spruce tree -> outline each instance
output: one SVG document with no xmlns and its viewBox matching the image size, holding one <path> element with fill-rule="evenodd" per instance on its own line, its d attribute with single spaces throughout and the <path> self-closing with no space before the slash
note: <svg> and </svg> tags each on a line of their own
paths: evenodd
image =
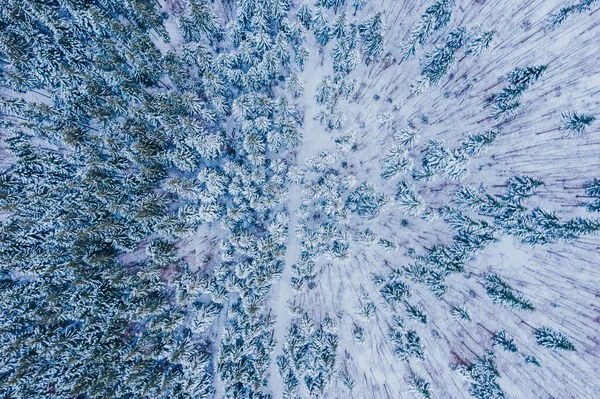
<svg viewBox="0 0 600 399">
<path fill-rule="evenodd" d="M 536 330 L 534 334 L 536 339 L 537 344 L 544 347 L 557 350 L 572 351 L 576 351 L 575 346 L 568 339 L 563 333 L 558 332 L 554 330 L 549 327 L 543 327 Z"/>
<path fill-rule="evenodd" d="M 574 112 L 563 112 L 561 115 L 563 121 L 559 129 L 565 131 L 567 135 L 571 135 L 572 133 L 576 133 L 580 134 L 584 132 L 596 119 L 595 117 L 589 114 L 586 114 Z"/>
<path fill-rule="evenodd" d="M 383 46 L 385 29 L 381 14 L 377 13 L 358 25 L 358 31 L 362 40 L 365 55 L 368 61 L 374 59 L 381 55 L 384 51 L 384 44 Z"/>
</svg>

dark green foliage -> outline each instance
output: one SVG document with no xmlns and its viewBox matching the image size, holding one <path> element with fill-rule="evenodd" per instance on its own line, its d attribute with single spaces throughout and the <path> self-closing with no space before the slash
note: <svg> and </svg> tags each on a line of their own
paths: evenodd
<svg viewBox="0 0 600 399">
<path fill-rule="evenodd" d="M 408 379 L 407 384 L 409 385 L 409 389 L 414 392 L 418 394 L 422 398 L 427 399 L 431 398 L 430 383 L 426 381 L 423 377 L 415 376 L 417 375 L 413 375 Z"/>
<path fill-rule="evenodd" d="M 543 182 L 537 179 L 527 176 L 514 176 L 506 182 L 506 194 L 500 197 L 503 199 L 516 204 L 520 204 L 523 200 L 535 195 L 539 187 L 543 186 Z"/>
<path fill-rule="evenodd" d="M 597 118 L 589 114 L 586 114 L 574 112 L 563 112 L 561 115 L 563 122 L 560 129 L 567 132 L 567 134 L 576 133 L 580 134 L 584 132 L 586 128 L 590 126 Z"/>
<path fill-rule="evenodd" d="M 462 308 L 456 307 L 451 308 L 451 313 L 454 318 L 467 321 L 471 321 L 471 319 L 470 314 L 469 314 L 467 309 L 463 307 Z"/>
<path fill-rule="evenodd" d="M 534 334 L 536 339 L 537 344 L 544 347 L 557 350 L 572 351 L 576 351 L 576 349 L 572 342 L 570 342 L 566 336 L 562 333 L 554 330 L 549 327 L 543 327 L 536 330 Z"/>
<path fill-rule="evenodd" d="M 591 6 L 597 2 L 597 0 L 583 0 L 579 2 L 569 6 L 563 7 L 551 13 L 546 20 L 547 28 L 551 30 L 556 28 L 560 25 L 571 15 L 577 13 L 582 13 L 586 11 L 590 10 Z"/>
<path fill-rule="evenodd" d="M 354 15 L 356 15 L 356 13 L 364 8 L 367 3 L 367 0 L 352 0 L 352 6 L 354 9 Z"/>
<path fill-rule="evenodd" d="M 585 192 L 587 196 L 594 198 L 593 202 L 583 202 L 583 206 L 590 212 L 600 212 L 600 180 L 594 178 L 594 180 L 586 184 L 585 188 Z"/>
<path fill-rule="evenodd" d="M 488 49 L 494 37 L 495 32 L 491 31 L 486 31 L 469 40 L 467 44 L 467 48 L 465 51 L 465 55 L 472 55 L 476 56 L 481 54 Z"/>
<path fill-rule="evenodd" d="M 447 46 L 443 47 L 439 47 L 425 54 L 425 56 L 421 62 L 422 74 L 428 81 L 430 85 L 437 85 L 440 81 L 442 77 L 446 75 L 449 69 L 454 62 L 455 56 L 455 50 Z"/>
<path fill-rule="evenodd" d="M 157 2 L 130 0 L 119 2 L 29 2 L 6 0 L 0 6 L 0 81 L 15 97 L 0 99 L 0 107 L 10 123 L 0 125 L 13 164 L 1 173 L 0 276 L 10 276 L 1 287 L 0 330 L 3 357 L 0 395 L 24 398 L 122 398 L 211 397 L 213 372 L 219 373 L 226 394 L 260 397 L 272 347 L 272 329 L 262 313 L 270 284 L 280 274 L 288 221 L 277 212 L 285 185 L 285 166 L 266 160 L 267 151 L 279 151 L 298 145 L 300 116 L 283 100 L 277 101 L 269 87 L 278 74 L 286 75 L 290 64 L 288 42 L 301 43 L 301 32 L 281 28 L 291 4 L 287 0 L 272 2 L 267 10 L 239 1 L 238 23 L 222 42 L 223 31 L 208 0 L 189 1 L 178 22 L 186 43 L 170 51 L 158 50 L 168 38 Z M 233 232 L 222 243 L 222 264 L 203 264 L 208 272 L 195 273 L 179 259 L 173 240 L 194 232 L 202 221 L 210 222 L 219 219 Z M 214 371 L 206 333 L 229 299 L 226 324 L 234 342 L 223 339 L 220 353 L 227 359 Z M 19 94 L 35 90 L 44 102 L 24 101 Z M 230 114 L 235 131 L 225 133 L 222 125 Z M 240 344 L 247 350 L 241 363 L 234 356 Z"/>
<path fill-rule="evenodd" d="M 507 74 L 507 79 L 510 85 L 498 93 L 493 95 L 491 99 L 493 107 L 492 115 L 495 119 L 506 118 L 512 115 L 521 104 L 517 101 L 528 88 L 534 83 L 541 78 L 547 69 L 547 65 L 540 65 L 540 66 L 516 68 Z"/>
<path fill-rule="evenodd" d="M 314 34 L 318 44 L 323 48 L 328 43 L 331 38 L 331 29 L 329 25 L 327 14 L 323 8 L 318 8 L 313 20 Z"/>
<path fill-rule="evenodd" d="M 401 303 L 410 296 L 410 292 L 408 286 L 400 281 L 393 281 L 383 286 L 380 291 L 381 294 L 387 303 L 393 306 Z"/>
<path fill-rule="evenodd" d="M 585 189 L 586 195 L 590 196 L 591 197 L 595 197 L 600 198 L 600 180 L 596 179 L 594 179 L 594 180 L 586 184 Z"/>
<path fill-rule="evenodd" d="M 495 362 L 495 356 L 492 351 L 488 351 L 479 357 L 469 366 L 459 366 L 455 369 L 460 373 L 467 377 L 470 382 L 470 387 L 469 392 L 475 399 L 503 399 L 507 397 L 497 381 L 499 374 Z"/>
<path fill-rule="evenodd" d="M 424 360 L 424 351 L 420 341 L 420 338 L 415 331 L 405 329 L 401 320 L 396 319 L 388 335 L 394 347 L 394 354 L 400 359 L 407 362 L 412 358 L 419 360 Z"/>
<path fill-rule="evenodd" d="M 427 8 L 421 19 L 413 29 L 410 37 L 403 50 L 405 59 L 413 56 L 415 53 L 418 46 L 422 47 L 431 34 L 445 26 L 450 22 L 452 14 L 452 9 L 455 4 L 455 0 L 439 0 Z"/>
<path fill-rule="evenodd" d="M 541 367 L 541 365 L 535 356 L 529 355 L 530 356 L 525 356 L 525 358 L 524 359 L 527 364 L 531 364 L 537 367 Z"/>
<path fill-rule="evenodd" d="M 429 86 L 436 86 L 449 71 L 455 60 L 455 54 L 458 49 L 462 47 L 465 41 L 467 32 L 464 27 L 460 27 L 451 31 L 444 46 L 439 46 L 432 50 L 426 53 L 420 63 L 421 67 L 421 74 Z M 420 91 L 421 83 L 417 81 L 413 89 L 414 93 Z"/>
<path fill-rule="evenodd" d="M 308 4 L 304 1 L 298 10 L 297 17 L 298 19 L 307 30 L 310 29 L 313 21 L 312 11 Z"/>
<path fill-rule="evenodd" d="M 338 339 L 334 322 L 327 316 L 320 325 L 316 327 L 313 320 L 305 314 L 301 319 L 294 321 L 287 331 L 283 354 L 278 357 L 277 362 L 279 374 L 284 378 L 286 397 L 297 398 L 297 382 L 302 378 L 311 397 L 324 398 L 329 383 L 335 370 L 338 344 Z"/>
<path fill-rule="evenodd" d="M 347 202 L 350 207 L 354 211 L 360 216 L 368 220 L 372 220 L 379 216 L 389 203 L 389 199 L 385 195 L 377 193 L 374 185 L 364 182 L 354 191 L 348 196 Z"/>
<path fill-rule="evenodd" d="M 417 305 L 412 305 L 407 302 L 405 302 L 406 311 L 409 318 L 409 319 L 414 320 L 423 324 L 427 324 L 427 314 L 426 316 L 425 310 L 421 303 L 415 304 Z"/>
<path fill-rule="evenodd" d="M 506 330 L 500 330 L 494 334 L 493 340 L 493 345 L 499 346 L 504 350 L 510 352 L 517 352 L 518 350 L 513 338 L 509 336 Z"/>
<path fill-rule="evenodd" d="M 424 203 L 421 197 L 414 192 L 414 187 L 410 186 L 406 181 L 399 181 L 397 191 L 395 198 L 396 203 L 401 210 L 405 213 L 409 215 L 416 216 L 422 213 L 424 209 Z"/>
<path fill-rule="evenodd" d="M 527 176 L 517 176 L 507 180 L 505 194 L 494 196 L 467 187 L 463 187 L 457 192 L 455 203 L 463 208 L 475 210 L 481 214 L 493 218 L 495 226 L 502 229 L 507 235 L 517 237 L 524 243 L 531 245 L 546 245 L 554 242 L 569 241 L 583 235 L 595 233 L 600 229 L 600 225 L 598 221 L 579 218 L 564 220 L 553 212 L 549 212 L 539 208 L 535 208 L 530 211 L 522 204 L 523 200 L 534 195 L 538 187 L 542 186 L 543 182 Z M 594 203 L 588 206 L 590 210 L 594 210 Z"/>
<path fill-rule="evenodd" d="M 179 18 L 179 25 L 185 39 L 189 41 L 200 41 L 202 38 L 202 34 L 206 35 L 212 38 L 219 39 L 222 34 L 222 29 L 219 23 L 214 16 L 212 12 L 212 8 L 207 0 L 193 0 L 189 2 L 189 8 L 187 14 Z"/>
<path fill-rule="evenodd" d="M 385 30 L 383 23 L 381 14 L 377 13 L 358 25 L 358 30 L 363 43 L 364 52 L 367 59 L 374 59 L 381 55 L 384 51 L 383 43 L 384 39 L 383 35 Z"/>
<path fill-rule="evenodd" d="M 484 282 L 484 287 L 486 288 L 487 294 L 491 297 L 493 302 L 501 304 L 516 310 L 525 311 L 533 311 L 534 309 L 533 305 L 519 293 L 513 291 L 512 287 L 498 276 L 499 275 L 491 274 L 486 276 Z"/>
<path fill-rule="evenodd" d="M 527 89 L 543 75 L 547 68 L 547 65 L 542 65 L 538 66 L 532 67 L 527 67 L 517 68 L 507 74 L 507 78 L 513 87 L 523 90 Z"/>
<path fill-rule="evenodd" d="M 499 133 L 499 131 L 495 130 L 489 130 L 484 132 L 470 135 L 465 138 L 462 143 L 462 147 L 465 152 L 470 156 L 475 156 L 480 154 L 486 150 L 495 140 Z"/>
</svg>

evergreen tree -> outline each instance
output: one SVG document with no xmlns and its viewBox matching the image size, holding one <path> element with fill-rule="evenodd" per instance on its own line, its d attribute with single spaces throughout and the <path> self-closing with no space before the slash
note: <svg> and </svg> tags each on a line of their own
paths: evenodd
<svg viewBox="0 0 600 399">
<path fill-rule="evenodd" d="M 561 115 L 563 122 L 561 126 L 560 125 L 560 130 L 566 131 L 568 136 L 572 134 L 572 133 L 576 133 L 580 134 L 584 132 L 586 128 L 590 126 L 596 119 L 594 116 L 587 114 L 583 114 L 575 112 L 563 112 Z"/>
<path fill-rule="evenodd" d="M 413 29 L 410 37 L 407 43 L 403 47 L 404 59 L 407 59 L 413 56 L 416 52 L 417 46 L 422 47 L 431 34 L 445 26 L 450 22 L 452 14 L 452 9 L 455 4 L 455 0 L 439 0 L 427 8 L 421 19 Z"/>
<path fill-rule="evenodd" d="M 456 367 L 456 371 L 466 377 L 471 384 L 469 392 L 475 399 L 502 399 L 507 397 L 497 381 L 499 374 L 496 366 L 494 352 L 488 351 L 478 358 L 469 366 L 460 366 Z"/>
<path fill-rule="evenodd" d="M 495 31 L 487 31 L 483 32 L 470 40 L 467 44 L 467 48 L 465 51 L 465 55 L 472 55 L 477 56 L 481 54 L 486 51 L 489 47 L 494 37 Z"/>
<path fill-rule="evenodd" d="M 312 24 L 313 22 L 313 18 L 311 9 L 307 3 L 303 2 L 299 9 L 298 8 L 297 17 L 298 19 L 307 30 L 311 29 Z"/>
<path fill-rule="evenodd" d="M 467 154 L 472 157 L 480 154 L 490 147 L 493 143 L 500 132 L 497 130 L 489 130 L 484 132 L 467 136 L 462 142 L 462 148 L 465 152 Z"/>
<path fill-rule="evenodd" d="M 486 288 L 487 294 L 491 297 L 493 302 L 501 304 L 517 310 L 531 311 L 535 309 L 528 299 L 525 299 L 521 293 L 515 293 L 510 285 L 508 284 L 498 276 L 493 274 L 491 274 L 485 277 L 484 286 Z"/>
<path fill-rule="evenodd" d="M 381 288 L 380 292 L 386 302 L 392 306 L 394 306 L 401 303 L 410 296 L 410 292 L 407 285 L 400 281 L 396 281 L 388 283 Z"/>
<path fill-rule="evenodd" d="M 456 307 L 451 308 L 451 313 L 454 318 L 467 321 L 471 321 L 471 318 L 467 309 L 463 307 L 462 308 Z"/>
<path fill-rule="evenodd" d="M 506 330 L 501 330 L 494 333 L 493 344 L 499 346 L 503 349 L 509 352 L 517 352 L 518 350 L 513 338 L 509 336 Z"/>
<path fill-rule="evenodd" d="M 525 356 L 525 362 L 528 364 L 532 364 L 538 367 L 541 367 L 541 365 L 535 356 L 534 356 L 528 355 L 530 356 Z"/>
<path fill-rule="evenodd" d="M 400 359 L 407 362 L 412 358 L 419 360 L 424 360 L 424 351 L 420 341 L 420 338 L 415 331 L 405 329 L 403 323 L 400 319 L 396 318 L 388 335 L 394 347 L 394 354 Z"/>
<path fill-rule="evenodd" d="M 409 185 L 406 181 L 401 181 L 398 185 L 398 190 L 395 197 L 396 202 L 402 211 L 409 215 L 413 216 L 417 216 L 421 214 L 424 210 L 425 206 L 423 201 L 421 197 L 414 192 L 414 188 Z"/>
<path fill-rule="evenodd" d="M 552 349 L 568 351 L 576 351 L 575 347 L 568 339 L 565 335 L 552 329 L 548 327 L 543 327 L 536 330 L 534 335 L 536 339 L 537 344 L 544 347 Z"/>
<path fill-rule="evenodd" d="M 367 4 L 367 0 L 352 0 L 352 6 L 354 9 L 354 15 L 355 17 L 357 12 L 362 10 L 366 5 Z"/>
<path fill-rule="evenodd" d="M 363 43 L 363 46 L 367 60 L 371 60 L 376 58 L 384 52 L 384 46 L 383 46 L 385 27 L 384 27 L 381 14 L 377 13 L 358 25 L 358 30 Z"/>
<path fill-rule="evenodd" d="M 430 383 L 426 381 L 423 377 L 415 376 L 417 375 L 413 375 L 408 379 L 407 384 L 409 385 L 409 389 L 413 392 L 417 394 L 422 398 L 427 399 L 431 398 Z"/>
<path fill-rule="evenodd" d="M 516 68 L 507 74 L 507 79 L 511 84 L 500 92 L 492 96 L 493 108 L 492 116 L 496 119 L 505 118 L 513 116 L 520 104 L 517 100 L 532 84 L 541 78 L 547 69 L 546 65 L 539 66 Z"/>
<path fill-rule="evenodd" d="M 590 9 L 592 5 L 598 1 L 596 0 L 583 0 L 578 3 L 573 4 L 569 6 L 563 7 L 549 14 L 548 18 L 546 20 L 546 25 L 549 30 L 553 30 L 563 23 L 569 16 L 575 13 L 581 13 L 586 11 Z"/>
<path fill-rule="evenodd" d="M 525 199 L 535 195 L 539 187 L 543 186 L 543 182 L 537 179 L 527 176 L 514 176 L 506 182 L 506 187 L 505 194 L 501 198 L 507 201 L 519 204 Z"/>
<path fill-rule="evenodd" d="M 328 43 L 331 37 L 331 30 L 328 19 L 327 14 L 324 9 L 320 7 L 317 11 L 314 17 L 313 24 L 315 26 L 314 30 L 314 34 L 318 44 L 319 44 L 321 51 Z"/>
</svg>

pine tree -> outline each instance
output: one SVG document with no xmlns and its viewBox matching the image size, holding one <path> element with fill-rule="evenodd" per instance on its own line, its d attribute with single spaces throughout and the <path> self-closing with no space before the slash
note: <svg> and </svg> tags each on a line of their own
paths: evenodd
<svg viewBox="0 0 600 399">
<path fill-rule="evenodd" d="M 424 211 L 425 205 L 422 198 L 414 192 L 414 188 L 409 185 L 406 181 L 400 181 L 398 184 L 398 190 L 395 196 L 395 200 L 398 205 L 402 211 L 409 215 L 414 216 L 418 216 Z"/>
<path fill-rule="evenodd" d="M 546 65 L 517 68 L 507 74 L 510 85 L 498 93 L 492 96 L 493 108 L 492 116 L 496 119 L 507 118 L 513 116 L 520 104 L 517 100 L 532 84 L 541 78 L 547 69 Z"/>
<path fill-rule="evenodd" d="M 535 195 L 537 191 L 544 183 L 537 179 L 527 176 L 514 176 L 506 182 L 506 187 L 505 194 L 500 198 L 517 204 L 521 204 L 523 200 Z"/>
<path fill-rule="evenodd" d="M 492 145 L 499 133 L 499 130 L 489 130 L 484 132 L 467 136 L 462 142 L 462 147 L 465 152 L 470 156 L 477 156 L 483 152 Z"/>
<path fill-rule="evenodd" d="M 496 366 L 494 352 L 488 351 L 478 358 L 469 366 L 460 366 L 456 367 L 456 371 L 468 378 L 471 384 L 469 392 L 475 399 L 503 399 L 507 397 L 497 381 L 499 374 Z"/>
<path fill-rule="evenodd" d="M 409 318 L 409 319 L 425 324 L 427 323 L 427 316 L 425 312 L 425 310 L 422 304 L 420 302 L 416 305 L 412 305 L 407 302 L 405 302 L 406 311 Z"/>
<path fill-rule="evenodd" d="M 535 356 L 534 356 L 528 355 L 530 356 L 525 356 L 525 362 L 528 364 L 532 364 L 538 367 L 541 367 L 541 365 Z"/>
<path fill-rule="evenodd" d="M 394 325 L 388 335 L 394 347 L 394 354 L 400 359 L 407 362 L 412 358 L 419 360 L 424 360 L 424 351 L 420 341 L 420 338 L 414 330 L 406 330 L 400 320 L 396 318 Z"/>
<path fill-rule="evenodd" d="M 493 344 L 499 346 L 503 349 L 509 352 L 517 352 L 518 350 L 513 338 L 509 336 L 506 330 L 501 330 L 494 333 Z"/>
<path fill-rule="evenodd" d="M 452 14 L 452 9 L 455 4 L 455 0 L 439 0 L 427 8 L 421 19 L 413 29 L 409 41 L 403 46 L 404 60 L 414 56 L 417 46 L 423 46 L 431 34 L 445 26 L 450 22 Z"/>
<path fill-rule="evenodd" d="M 384 209 L 388 206 L 390 202 L 388 197 L 382 194 L 377 193 L 374 186 L 370 183 L 364 182 L 348 196 L 347 203 L 351 210 L 355 212 L 360 216 L 368 220 L 372 220 L 379 216 Z"/>
<path fill-rule="evenodd" d="M 380 292 L 386 302 L 392 306 L 394 306 L 401 303 L 410 296 L 410 292 L 407 285 L 400 281 L 395 281 L 385 285 L 381 288 Z"/>
<path fill-rule="evenodd" d="M 467 48 L 465 51 L 465 55 L 472 55 L 477 56 L 481 54 L 486 51 L 489 47 L 494 37 L 495 31 L 486 31 L 471 39 L 467 44 Z"/>
<path fill-rule="evenodd" d="M 329 25 L 327 14 L 323 8 L 318 8 L 316 13 L 314 17 L 313 24 L 315 26 L 314 33 L 317 42 L 322 50 L 328 43 L 331 37 L 331 29 Z"/>
<path fill-rule="evenodd" d="M 491 274 L 485 277 L 484 286 L 486 288 L 487 294 L 491 297 L 493 302 L 507 306 L 516 310 L 520 310 L 531 311 L 535 309 L 528 299 L 525 299 L 521 293 L 515 293 L 510 285 L 503 280 L 498 276 L 494 274 Z"/>
<path fill-rule="evenodd" d="M 383 46 L 385 28 L 383 24 L 381 13 L 377 13 L 358 25 L 358 31 L 362 40 L 366 58 L 370 60 L 374 59 L 381 55 L 384 51 L 384 44 Z"/>
<path fill-rule="evenodd" d="M 413 375 L 408 379 L 407 384 L 409 385 L 409 389 L 413 392 L 417 394 L 422 398 L 427 399 L 431 398 L 430 383 L 426 381 L 423 377 L 420 377 L 416 375 Z"/>
<path fill-rule="evenodd" d="M 307 30 L 310 30 L 313 22 L 313 19 L 312 12 L 309 6 L 306 2 L 303 2 L 299 9 L 298 8 L 297 17 L 298 19 Z"/>
<path fill-rule="evenodd" d="M 544 347 L 552 349 L 568 351 L 576 351 L 575 346 L 568 339 L 564 334 L 559 332 L 555 331 L 549 327 L 543 327 L 536 330 L 534 334 L 536 339 L 537 344 Z"/>
<path fill-rule="evenodd" d="M 352 0 L 352 6 L 354 9 L 354 14 L 352 15 L 356 16 L 357 12 L 362 10 L 366 5 L 367 4 L 367 0 Z"/>
<path fill-rule="evenodd" d="M 561 126 L 560 125 L 560 130 L 567 132 L 567 135 L 571 135 L 572 133 L 576 133 L 580 134 L 584 132 L 586 128 L 590 126 L 596 119 L 595 117 L 589 114 L 585 114 L 574 112 L 563 112 L 561 115 L 563 122 Z"/>
<path fill-rule="evenodd" d="M 546 20 L 546 25 L 547 29 L 552 30 L 556 28 L 560 25 L 571 15 L 575 13 L 581 13 L 586 11 L 590 9 L 592 5 L 598 1 L 596 0 L 583 0 L 578 3 L 568 6 L 560 8 L 560 9 L 549 14 L 548 18 Z"/>
<path fill-rule="evenodd" d="M 547 69 L 547 65 L 539 65 L 541 66 L 529 67 L 517 68 L 507 74 L 507 78 L 511 84 L 517 88 L 524 90 L 528 88 L 535 82 L 541 78 Z"/>
<path fill-rule="evenodd" d="M 471 321 L 471 318 L 468 311 L 465 307 L 454 307 L 451 309 L 451 313 L 454 318 L 466 321 Z"/>
</svg>

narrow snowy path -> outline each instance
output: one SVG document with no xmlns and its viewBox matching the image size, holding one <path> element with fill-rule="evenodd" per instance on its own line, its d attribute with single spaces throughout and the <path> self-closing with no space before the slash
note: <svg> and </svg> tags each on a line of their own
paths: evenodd
<svg viewBox="0 0 600 399">
<path fill-rule="evenodd" d="M 291 319 L 291 314 L 286 308 L 288 300 L 292 297 L 290 282 L 292 275 L 291 269 L 297 258 L 299 245 L 298 238 L 295 233 L 295 228 L 297 220 L 296 210 L 300 203 L 300 188 L 296 183 L 290 187 L 288 209 L 289 213 L 288 236 L 284 270 L 282 275 L 273 291 L 272 304 L 272 312 L 277 316 L 274 332 L 274 337 L 276 341 L 276 347 L 272 354 L 272 359 L 270 367 L 271 377 L 269 383 L 275 399 L 282 398 L 283 386 L 283 381 L 278 377 L 278 372 L 276 363 L 276 359 L 282 352 L 286 328 L 290 325 Z"/>
<path fill-rule="evenodd" d="M 293 296 L 290 284 L 292 273 L 292 267 L 296 261 L 299 251 L 299 241 L 295 231 L 297 220 L 296 212 L 301 203 L 301 186 L 297 184 L 291 184 L 288 199 L 288 212 L 289 216 L 288 233 L 284 271 L 281 277 L 274 287 L 271 301 L 273 314 L 277 317 L 275 325 L 274 334 L 276 345 L 272 355 L 272 359 L 270 368 L 271 376 L 269 380 L 269 387 L 272 391 L 274 399 L 282 399 L 283 381 L 279 377 L 275 358 L 282 353 L 285 336 L 285 331 L 289 327 L 292 317 L 286 307 L 288 302 Z M 295 166 L 303 167 L 307 157 L 319 152 L 326 144 L 333 140 L 333 135 L 326 135 L 324 130 L 314 118 L 318 110 L 313 101 L 305 101 L 303 133 L 303 143 L 298 149 Z M 305 87 L 304 99 L 313 99 L 315 95 L 315 89 L 317 82 L 324 76 L 323 68 L 309 71 L 305 71 L 302 75 Z"/>
</svg>

